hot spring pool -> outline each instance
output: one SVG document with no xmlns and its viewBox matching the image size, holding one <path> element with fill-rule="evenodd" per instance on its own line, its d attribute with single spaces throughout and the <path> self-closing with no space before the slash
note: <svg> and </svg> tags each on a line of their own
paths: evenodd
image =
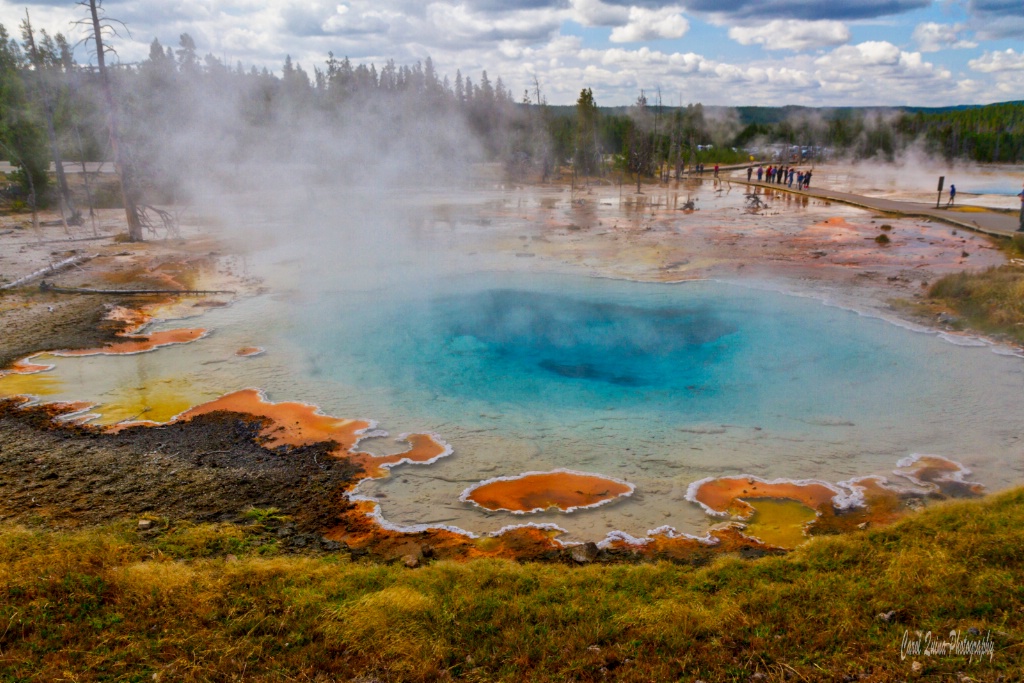
<svg viewBox="0 0 1024 683">
<path fill-rule="evenodd" d="M 688 532 L 706 528 L 707 518 L 684 498 L 687 484 L 702 477 L 744 473 L 765 477 L 814 478 L 836 481 L 864 474 L 889 474 L 898 459 L 912 453 L 934 453 L 967 463 L 978 478 L 993 487 L 1024 479 L 1021 418 L 1014 404 L 1024 393 L 1024 362 L 983 345 L 969 346 L 807 298 L 716 281 L 658 284 L 531 273 L 465 276 L 427 287 L 420 283 L 349 299 L 316 299 L 296 308 L 278 334 L 295 355 L 294 374 L 318 387 L 318 403 L 333 411 L 327 387 L 350 398 L 348 411 L 377 418 L 396 430 L 437 431 L 455 447 L 455 455 L 427 468 L 397 469 L 389 479 L 364 483 L 359 490 L 379 499 L 385 518 L 398 526 L 444 523 L 479 532 L 526 520 L 556 523 L 578 538 L 592 538 L 614 528 L 638 535 L 666 523 Z M 518 516 L 480 511 L 457 502 L 460 491 L 481 479 L 557 468 L 599 473 L 635 484 L 635 496 L 595 510 Z"/>
<path fill-rule="evenodd" d="M 836 482 L 856 476 L 891 473 L 900 457 L 927 452 L 962 462 L 975 471 L 972 478 L 994 489 L 1024 480 L 1023 360 L 980 344 L 966 345 L 808 298 L 753 287 L 714 281 L 656 284 L 563 275 L 479 273 L 345 294 L 336 291 L 301 297 L 261 296 L 205 315 L 201 322 L 215 333 L 194 343 L 140 355 L 56 359 L 51 397 L 111 401 L 126 386 L 187 396 L 195 402 L 247 386 L 264 388 L 272 400 L 309 400 L 330 415 L 372 418 L 390 432 L 436 432 L 454 447 L 454 454 L 428 466 L 400 465 L 387 479 L 364 481 L 358 493 L 378 500 L 385 520 L 399 527 L 445 524 L 480 533 L 523 522 L 553 523 L 567 530 L 566 539 L 598 540 L 613 528 L 637 536 L 662 525 L 702 534 L 710 519 L 685 497 L 688 484 L 704 477 L 743 474 Z M 594 509 L 521 515 L 485 510 L 458 500 L 462 490 L 484 479 L 559 468 L 604 475 L 635 485 L 634 495 Z M 364 441 L 364 447 L 379 454 L 403 449 L 391 439 Z M 254 343 L 267 349 L 266 355 L 242 359 L 232 356 L 237 348 Z"/>
</svg>

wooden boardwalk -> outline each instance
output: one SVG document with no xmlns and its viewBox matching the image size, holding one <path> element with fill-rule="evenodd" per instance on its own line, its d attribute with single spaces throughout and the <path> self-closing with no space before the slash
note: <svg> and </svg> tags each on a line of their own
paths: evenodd
<svg viewBox="0 0 1024 683">
<path fill-rule="evenodd" d="M 765 189 L 775 190 L 822 200 L 834 201 L 892 215 L 929 218 L 981 233 L 1004 238 L 1014 235 L 1019 226 L 1019 214 L 1015 211 L 982 210 L 974 211 L 962 211 L 939 208 L 929 204 L 869 197 L 855 194 L 811 187 L 807 190 L 790 188 L 785 185 L 755 181 L 751 182 L 729 176 L 728 181 Z"/>
</svg>

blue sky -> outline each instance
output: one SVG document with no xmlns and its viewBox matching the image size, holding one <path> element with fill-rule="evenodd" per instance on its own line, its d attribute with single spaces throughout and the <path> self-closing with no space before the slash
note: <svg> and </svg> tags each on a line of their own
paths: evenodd
<svg viewBox="0 0 1024 683">
<path fill-rule="evenodd" d="M 599 105 L 622 105 L 634 101 L 642 88 L 649 94 L 660 88 L 665 103 L 694 102 L 717 105 L 934 106 L 1024 99 L 1024 2 L 1018 0 L 391 0 L 105 0 L 106 13 L 125 22 L 132 33 L 113 40 L 123 61 L 144 60 L 153 37 L 175 48 L 182 33 L 190 33 L 202 54 L 209 52 L 233 65 L 237 62 L 278 71 L 287 54 L 311 74 L 313 66 L 322 66 L 328 52 L 379 65 L 389 58 L 408 64 L 430 56 L 440 72 L 454 77 L 457 67 L 476 80 L 484 69 L 493 81 L 500 76 L 519 98 L 536 77 L 549 104 L 572 104 L 582 87 L 591 87 Z M 28 6 L 34 25 L 78 40 L 82 30 L 71 23 L 84 15 L 74 0 L 32 0 L 20 3 L 0 0 L 0 21 L 14 34 Z"/>
</svg>

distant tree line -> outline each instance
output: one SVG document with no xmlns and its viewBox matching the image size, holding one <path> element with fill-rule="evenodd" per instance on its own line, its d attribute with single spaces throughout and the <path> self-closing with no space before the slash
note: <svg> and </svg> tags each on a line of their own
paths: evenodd
<svg viewBox="0 0 1024 683">
<path fill-rule="evenodd" d="M 774 146 L 831 148 L 836 155 L 891 158 L 914 143 L 944 157 L 989 162 L 1024 162 L 1024 102 L 935 111 L 903 110 L 771 108 L 663 107 L 660 93 L 641 92 L 632 107 L 600 108 L 590 88 L 583 88 L 574 107 L 549 107 L 537 78 L 518 100 L 499 77 L 439 74 L 429 57 L 412 65 L 355 63 L 331 54 L 310 72 L 287 56 L 279 74 L 238 63 L 231 67 L 209 52 L 203 56 L 190 34 L 182 34 L 175 49 L 153 39 L 148 58 L 137 64 L 108 67 L 122 138 L 121 164 L 133 181 L 130 194 L 173 200 L 185 169 L 194 164 L 199 149 L 216 147 L 224 162 L 240 161 L 256 143 L 262 154 L 271 149 L 286 155 L 300 137 L 275 137 L 267 132 L 287 127 L 298 131 L 309 122 L 340 126 L 371 122 L 386 130 L 421 126 L 426 121 L 455 121 L 459 130 L 441 135 L 441 128 L 422 129 L 423 147 L 406 151 L 410 159 L 436 157 L 457 146 L 464 129 L 485 159 L 501 163 L 513 179 L 547 178 L 562 168 L 582 176 L 627 173 L 636 178 L 678 174 L 699 164 L 744 161 Z M 47 171 L 50 162 L 112 160 L 108 105 L 97 68 L 76 63 L 66 37 L 33 30 L 27 13 L 17 40 L 0 24 L 0 154 L 17 168 L 11 181 L 35 202 L 58 201 L 72 221 L 81 215 L 61 173 L 53 181 Z M 197 131 L 216 131 L 216 141 Z M 385 137 L 379 153 L 388 153 Z"/>
<path fill-rule="evenodd" d="M 923 137 L 929 150 L 949 158 L 965 158 L 981 162 L 1019 162 L 1024 160 L 1024 102 L 1013 102 L 934 113 L 919 112 L 903 114 L 895 127 L 903 137 L 915 139 Z"/>
</svg>

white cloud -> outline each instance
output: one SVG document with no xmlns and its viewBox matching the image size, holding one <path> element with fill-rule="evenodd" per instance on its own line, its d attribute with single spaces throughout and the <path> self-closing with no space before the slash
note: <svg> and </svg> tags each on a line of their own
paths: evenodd
<svg viewBox="0 0 1024 683">
<path fill-rule="evenodd" d="M 376 11 L 358 12 L 352 12 L 347 5 L 338 5 L 334 14 L 330 15 L 319 25 L 324 33 L 337 35 L 365 33 L 374 34 L 386 34 L 390 27 L 389 17 L 384 13 Z"/>
<path fill-rule="evenodd" d="M 191 33 L 200 52 L 279 72 L 286 53 L 310 73 L 313 65 L 322 66 L 328 52 L 380 67 L 389 58 L 406 65 L 430 56 L 439 72 L 453 78 L 457 68 L 477 81 L 483 69 L 518 93 L 530 88 L 535 74 L 551 104 L 572 104 L 583 87 L 592 87 L 600 105 L 633 103 L 640 89 L 661 88 L 668 103 L 732 104 L 881 105 L 892 104 L 939 105 L 1017 99 L 1024 90 L 1024 52 L 981 44 L 989 49 L 968 64 L 964 53 L 943 52 L 943 62 L 930 63 L 921 56 L 936 46 L 958 46 L 977 26 L 922 24 L 915 33 L 917 52 L 879 40 L 850 45 L 844 19 L 855 3 L 819 0 L 767 0 L 776 11 L 762 11 L 766 24 L 755 28 L 745 14 L 763 10 L 760 0 L 490 0 L 146 0 L 107 0 L 109 15 L 127 21 L 133 36 L 114 40 L 122 62 L 145 60 L 153 37 L 174 48 L 181 32 Z M 31 0 L 32 23 L 51 32 L 64 31 L 74 43 L 82 34 L 69 22 L 82 16 L 72 2 Z M 731 24 L 721 22 L 710 40 L 718 40 L 728 28 L 733 41 L 764 47 L 765 52 L 727 48 L 731 43 L 708 44 L 705 23 L 687 20 L 679 8 L 698 5 L 730 12 Z M 15 33 L 25 10 L 13 0 L 0 0 L 0 21 Z M 589 27 L 582 35 L 566 35 L 560 28 L 568 23 Z M 899 6 L 916 6 L 920 0 L 897 0 Z M 838 46 L 821 55 L 803 51 Z M 909 36 L 913 27 L 893 21 Z M 637 41 L 660 40 L 656 49 Z M 870 24 L 859 24 L 858 31 L 873 31 Z M 871 0 L 878 10 L 889 0 Z M 1012 14 L 1002 14 L 1000 22 L 1012 20 Z M 956 79 L 949 71 L 967 73 Z M 609 47 L 601 38 L 617 41 Z"/>
<path fill-rule="evenodd" d="M 850 38 L 850 31 L 844 23 L 837 21 L 825 21 L 774 20 L 765 24 L 749 26 L 735 26 L 729 29 L 728 36 L 742 45 L 761 45 L 768 50 L 791 50 L 800 51 L 829 46 L 845 44 Z"/>
<path fill-rule="evenodd" d="M 977 43 L 962 39 L 961 34 L 963 28 L 959 25 L 940 24 L 932 22 L 917 25 L 912 36 L 921 52 L 934 52 L 945 49 L 967 49 L 977 47 Z"/>
<path fill-rule="evenodd" d="M 1010 47 L 1004 51 L 991 53 L 986 51 L 982 57 L 970 61 L 969 65 L 972 70 L 984 73 L 991 73 L 1013 71 L 1024 71 L 1024 52 L 1018 53 Z"/>
<path fill-rule="evenodd" d="M 982 57 L 969 61 L 969 67 L 973 70 L 980 73 L 989 74 L 994 81 L 995 92 L 987 96 L 988 101 L 999 100 L 1019 100 L 1024 89 L 1024 52 L 1018 53 L 1011 48 L 1004 51 L 985 52 Z"/>
<path fill-rule="evenodd" d="M 571 16 L 573 20 L 584 26 L 592 27 L 597 26 L 623 26 L 629 19 L 629 9 L 623 6 L 607 4 L 599 0 L 572 0 L 572 7 Z"/>
<path fill-rule="evenodd" d="M 897 65 L 902 53 L 900 49 L 891 43 L 883 41 L 869 41 L 852 46 L 844 46 L 816 60 L 816 64 L 836 68 L 885 65 Z"/>
<path fill-rule="evenodd" d="M 843 46 L 815 60 L 816 65 L 832 72 L 846 72 L 872 78 L 886 77 L 891 78 L 895 77 L 906 78 L 912 77 L 923 78 L 939 75 L 948 75 L 947 71 L 937 68 L 931 63 L 923 61 L 919 52 L 906 52 L 886 41 L 867 41 L 856 45 Z"/>
<path fill-rule="evenodd" d="M 857 45 L 843 46 L 814 60 L 814 75 L 823 93 L 848 101 L 856 101 L 863 104 L 932 104 L 951 103 L 950 97 L 956 90 L 956 82 L 948 69 L 923 60 L 920 53 L 903 51 L 887 41 L 868 41 Z"/>
<path fill-rule="evenodd" d="M 441 2 L 435 2 L 426 6 L 426 24 L 418 27 L 412 38 L 427 44 L 449 44 L 466 46 L 473 45 L 496 44 L 502 40 L 543 41 L 550 39 L 560 26 L 562 18 L 558 11 L 544 8 L 536 10 L 506 11 L 499 14 L 472 11 L 464 4 L 455 5 Z"/>
<path fill-rule="evenodd" d="M 1019 0 L 968 0 L 968 10 L 971 16 L 970 23 L 979 39 L 988 40 L 996 40 L 1010 38 L 1024 38 L 1024 17 Z"/>
<path fill-rule="evenodd" d="M 870 19 L 898 14 L 924 8 L 932 4 L 932 0 L 723 0 L 681 0 L 681 4 L 693 12 L 710 14 L 717 21 L 724 23 L 735 21 L 746 22 L 762 20 L 767 17 L 776 17 L 782 19 L 821 20 L 847 20 Z M 1002 3 L 1008 0 L 988 0 Z"/>
<path fill-rule="evenodd" d="M 689 29 L 689 23 L 680 13 L 679 7 L 666 7 L 655 10 L 651 10 L 638 7 L 630 7 L 627 24 L 613 29 L 610 36 L 611 42 L 619 43 L 628 42 L 638 42 L 662 39 L 672 39 L 679 38 L 686 34 Z"/>
</svg>

